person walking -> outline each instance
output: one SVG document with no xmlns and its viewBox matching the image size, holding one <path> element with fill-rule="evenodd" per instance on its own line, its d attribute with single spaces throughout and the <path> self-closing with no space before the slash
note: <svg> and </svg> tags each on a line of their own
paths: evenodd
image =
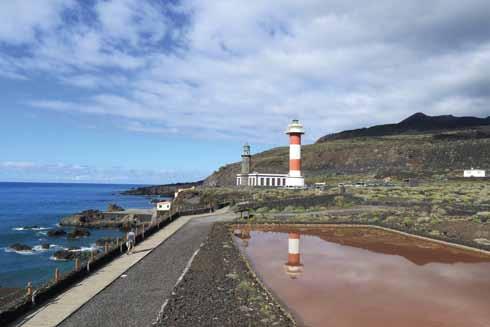
<svg viewBox="0 0 490 327">
<path fill-rule="evenodd" d="M 133 229 L 131 229 L 127 234 L 126 239 L 127 237 L 127 243 L 126 241 L 127 249 L 127 255 L 131 254 L 133 249 L 134 248 L 136 235 Z"/>
</svg>

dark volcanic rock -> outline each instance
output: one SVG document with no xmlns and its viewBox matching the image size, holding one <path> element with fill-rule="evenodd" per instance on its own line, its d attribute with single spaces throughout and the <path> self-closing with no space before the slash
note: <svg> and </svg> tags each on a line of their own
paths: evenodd
<svg viewBox="0 0 490 327">
<path fill-rule="evenodd" d="M 63 236 L 67 234 L 63 229 L 53 229 L 48 231 L 47 234 L 48 237 L 58 237 Z"/>
<path fill-rule="evenodd" d="M 339 133 L 331 134 L 321 137 L 316 143 L 322 143 L 330 140 L 347 139 L 357 137 L 366 137 L 396 135 L 411 132 L 422 132 L 441 131 L 472 128 L 482 126 L 486 126 L 490 125 L 490 116 L 486 118 L 466 117 L 456 117 L 451 115 L 431 116 L 421 113 L 417 113 L 396 124 L 375 125 L 371 127 L 345 131 Z"/>
<path fill-rule="evenodd" d="M 152 186 L 136 188 L 124 192 L 121 194 L 130 195 L 156 195 L 168 197 L 173 197 L 175 192 L 179 189 L 186 188 L 201 186 L 204 181 L 196 181 L 198 182 L 180 183 L 171 184 Z"/>
<path fill-rule="evenodd" d="M 99 222 L 104 220 L 105 218 L 104 214 L 100 210 L 86 210 L 74 215 L 62 218 L 60 222 L 60 226 L 84 226 L 89 225 L 93 223 Z"/>
<path fill-rule="evenodd" d="M 71 248 L 68 250 L 62 250 L 56 251 L 53 255 L 53 257 L 57 260 L 73 260 L 77 258 L 82 259 L 86 258 L 90 256 L 90 252 L 86 251 L 76 251 L 80 248 Z"/>
<path fill-rule="evenodd" d="M 50 248 L 50 243 L 42 243 L 41 246 L 42 249 L 46 249 L 45 250 Z"/>
<path fill-rule="evenodd" d="M 86 210 L 74 215 L 61 218 L 60 225 L 65 226 L 71 226 L 81 228 L 116 228 L 127 227 L 140 224 L 142 220 L 151 219 L 151 214 L 130 214 L 107 212 L 102 212 L 98 210 Z M 113 207 L 113 209 L 123 209 L 120 207 Z"/>
<path fill-rule="evenodd" d="M 117 239 L 118 238 L 109 237 L 106 237 L 96 240 L 96 245 L 99 246 L 103 246 L 107 243 L 112 244 L 112 243 L 116 243 Z"/>
<path fill-rule="evenodd" d="M 75 238 L 86 237 L 90 235 L 90 233 L 87 229 L 79 228 L 75 228 L 75 229 L 67 234 L 67 237 L 70 238 Z"/>
<path fill-rule="evenodd" d="M 11 245 L 10 244 L 9 248 L 15 251 L 25 251 L 25 252 L 33 250 L 32 249 L 32 247 L 24 244 L 16 243 Z"/>
<path fill-rule="evenodd" d="M 124 208 L 120 206 L 115 203 L 110 203 L 112 204 L 109 204 L 107 208 L 107 212 L 111 212 L 124 211 Z"/>
</svg>

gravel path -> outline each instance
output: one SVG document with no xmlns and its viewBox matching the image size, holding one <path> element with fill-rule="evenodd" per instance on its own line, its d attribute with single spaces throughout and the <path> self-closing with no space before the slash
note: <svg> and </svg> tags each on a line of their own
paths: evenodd
<svg viewBox="0 0 490 327">
<path fill-rule="evenodd" d="M 164 301 L 169 297 L 179 277 L 193 254 L 206 239 L 213 223 L 217 221 L 228 220 L 232 218 L 232 214 L 222 214 L 204 218 L 196 218 L 191 221 L 137 264 L 126 272 L 127 277 L 118 279 L 64 321 L 60 326 L 150 326 L 155 321 Z"/>
<path fill-rule="evenodd" d="M 264 289 L 250 270 L 233 241 L 227 225 L 223 224 L 215 224 L 206 243 L 201 249 L 193 261 L 188 272 L 176 288 L 169 300 L 158 323 L 160 327 L 221 326 L 241 326 L 245 327 L 256 326 L 292 327 L 297 326 L 288 313 L 284 311 L 276 300 Z"/>
</svg>

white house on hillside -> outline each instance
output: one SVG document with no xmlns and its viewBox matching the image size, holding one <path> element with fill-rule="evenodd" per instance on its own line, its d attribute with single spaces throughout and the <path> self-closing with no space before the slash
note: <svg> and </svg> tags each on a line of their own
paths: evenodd
<svg viewBox="0 0 490 327">
<path fill-rule="evenodd" d="M 171 207 L 171 201 L 164 200 L 166 201 L 160 201 L 156 203 L 157 207 L 157 211 L 170 211 Z"/>
<path fill-rule="evenodd" d="M 464 177 L 467 178 L 471 177 L 482 178 L 486 177 L 486 173 L 485 170 L 477 169 L 475 169 L 471 168 L 470 170 L 464 170 Z"/>
</svg>

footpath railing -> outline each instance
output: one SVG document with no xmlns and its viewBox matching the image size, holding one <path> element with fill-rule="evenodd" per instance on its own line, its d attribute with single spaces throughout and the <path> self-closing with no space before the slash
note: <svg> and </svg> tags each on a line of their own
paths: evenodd
<svg viewBox="0 0 490 327">
<path fill-rule="evenodd" d="M 0 294 L 0 326 L 4 326 L 18 319 L 32 309 L 53 298 L 99 269 L 111 261 L 127 251 L 127 247 L 125 237 L 119 237 L 110 242 L 106 242 L 95 250 L 85 252 L 73 261 L 73 268 L 68 271 L 59 268 L 55 268 L 49 280 L 38 285 L 34 285 L 31 281 L 27 281 L 25 289 L 11 289 L 11 291 L 6 290 L 4 294 Z M 133 228 L 136 235 L 135 244 L 141 243 L 146 238 L 157 232 L 169 223 L 182 216 L 201 214 L 212 212 L 226 206 L 230 203 L 220 203 L 214 206 L 200 207 L 179 207 L 172 210 L 166 214 L 158 216 L 154 216 L 150 222 L 146 222 Z"/>
</svg>

